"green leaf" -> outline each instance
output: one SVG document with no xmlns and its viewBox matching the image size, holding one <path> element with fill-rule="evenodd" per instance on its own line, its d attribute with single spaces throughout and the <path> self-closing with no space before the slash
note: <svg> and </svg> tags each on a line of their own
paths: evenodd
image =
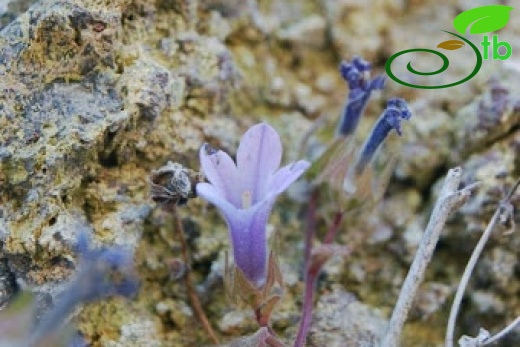
<svg viewBox="0 0 520 347">
<path fill-rule="evenodd" d="M 440 48 L 448 50 L 456 50 L 463 47 L 465 45 L 463 41 L 457 40 L 448 40 L 443 42 L 442 42 L 437 45 L 437 48 Z"/>
<path fill-rule="evenodd" d="M 453 19 L 453 27 L 460 33 L 464 35 L 469 27 L 470 29 L 470 34 L 483 34 L 495 31 L 505 27 L 510 18 L 510 12 L 514 7 L 499 5 L 492 5 L 488 6 L 484 6 L 471 9 L 463 12 Z"/>
</svg>

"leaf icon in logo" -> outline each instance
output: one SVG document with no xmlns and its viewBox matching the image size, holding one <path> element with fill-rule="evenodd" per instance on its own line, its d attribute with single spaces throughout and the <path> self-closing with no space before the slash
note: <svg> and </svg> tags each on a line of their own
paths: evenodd
<svg viewBox="0 0 520 347">
<path fill-rule="evenodd" d="M 514 7 L 499 5 L 491 5 L 487 6 L 477 7 L 463 12 L 453 19 L 453 27 L 460 33 L 464 35 L 470 26 L 470 34 L 482 34 L 498 30 L 504 27 L 508 22 L 510 18 L 510 12 Z"/>
<path fill-rule="evenodd" d="M 441 48 L 447 50 L 456 50 L 463 47 L 464 46 L 464 42 L 459 40 L 448 40 L 443 42 L 442 42 L 437 45 L 437 48 Z"/>
</svg>

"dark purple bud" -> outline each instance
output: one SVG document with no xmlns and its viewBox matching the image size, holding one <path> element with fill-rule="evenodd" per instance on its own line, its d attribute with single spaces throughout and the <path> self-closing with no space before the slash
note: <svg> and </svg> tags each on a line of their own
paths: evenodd
<svg viewBox="0 0 520 347">
<path fill-rule="evenodd" d="M 352 90 L 358 88 L 362 79 L 362 73 L 352 64 L 348 63 L 344 60 L 340 65 L 340 72 L 343 78 L 348 84 L 350 89 Z"/>
<path fill-rule="evenodd" d="M 356 68 L 358 70 L 361 72 L 369 71 L 372 69 L 372 65 L 367 61 L 366 61 L 360 57 L 357 57 L 357 56 L 353 58 L 352 63 Z"/>
<path fill-rule="evenodd" d="M 350 90 L 345 105 L 338 129 L 338 134 L 345 136 L 353 134 L 357 128 L 358 124 L 373 90 L 379 90 L 384 88 L 385 80 L 385 76 L 380 75 L 371 80 L 369 78 L 369 73 L 371 69 L 371 64 L 358 57 L 354 57 L 351 63 L 344 61 L 340 64 L 340 72 L 342 76 L 348 84 Z"/>
<path fill-rule="evenodd" d="M 402 133 L 401 124 L 401 119 L 410 119 L 412 114 L 411 113 L 406 102 L 402 99 L 398 98 L 394 98 L 387 101 L 387 106 L 373 128 L 363 147 L 355 168 L 356 175 L 362 174 L 367 165 L 372 159 L 380 146 L 392 130 L 395 130 L 401 137 Z"/>
</svg>

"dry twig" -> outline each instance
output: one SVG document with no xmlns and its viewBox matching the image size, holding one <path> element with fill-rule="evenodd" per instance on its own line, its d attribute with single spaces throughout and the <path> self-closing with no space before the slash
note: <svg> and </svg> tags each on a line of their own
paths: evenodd
<svg viewBox="0 0 520 347">
<path fill-rule="evenodd" d="M 485 341 L 484 346 L 493 344 L 517 328 L 520 327 L 520 317 L 517 317 L 514 321 L 501 331 L 495 335 L 489 338 Z"/>
<path fill-rule="evenodd" d="M 196 292 L 191 276 L 191 271 L 190 262 L 188 254 L 188 247 L 183 226 L 179 215 L 177 211 L 177 206 L 171 204 L 171 211 L 175 220 L 176 225 L 175 228 L 177 230 L 181 244 L 182 259 L 186 265 L 186 270 L 184 274 L 184 280 L 187 292 L 190 299 L 191 305 L 196 315 L 212 342 L 218 345 L 219 341 L 203 309 L 199 298 Z"/>
<path fill-rule="evenodd" d="M 399 347 L 399 341 L 403 326 L 413 302 L 418 288 L 424 276 L 426 268 L 430 261 L 443 228 L 449 215 L 463 205 L 470 195 L 476 184 L 471 185 L 459 190 L 458 187 L 461 181 L 462 169 L 457 167 L 453 169 L 449 170 L 431 216 L 412 264 L 406 278 L 402 288 L 397 302 L 391 317 L 389 325 L 380 343 L 380 347 Z"/>
<path fill-rule="evenodd" d="M 501 202 L 490 221 L 475 248 L 467 264 L 457 290 L 450 312 L 445 339 L 445 347 L 453 347 L 453 340 L 456 321 L 465 289 L 467 285 L 478 260 L 493 230 L 497 223 L 501 218 L 504 212 L 511 213 L 512 209 L 509 208 L 511 198 L 520 184 L 520 180 L 518 180 L 511 190 Z"/>
</svg>

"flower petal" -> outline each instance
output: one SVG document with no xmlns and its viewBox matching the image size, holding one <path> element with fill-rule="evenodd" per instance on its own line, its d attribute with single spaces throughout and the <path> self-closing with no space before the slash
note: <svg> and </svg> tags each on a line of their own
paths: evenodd
<svg viewBox="0 0 520 347">
<path fill-rule="evenodd" d="M 275 196 L 247 209 L 240 209 L 236 208 L 224 199 L 217 188 L 207 183 L 199 183 L 196 187 L 198 195 L 219 208 L 227 223 L 232 243 L 233 253 L 235 264 L 239 268 L 249 281 L 258 286 L 262 285 L 265 279 L 267 263 L 267 250 L 266 227 L 270 212 L 274 203 Z"/>
<path fill-rule="evenodd" d="M 285 166 L 277 171 L 273 176 L 269 184 L 269 193 L 277 195 L 281 193 L 285 190 L 309 168 L 310 163 L 304 160 L 299 161 Z"/>
<path fill-rule="evenodd" d="M 243 136 L 237 152 L 237 168 L 242 180 L 242 189 L 250 191 L 253 205 L 265 197 L 269 177 L 277 170 L 280 164 L 282 155 L 282 146 L 280 138 L 276 131 L 272 127 L 265 123 L 260 123 L 250 128 Z"/>
<path fill-rule="evenodd" d="M 229 229 L 232 242 L 233 254 L 235 265 L 239 268 L 249 281 L 260 288 L 265 282 L 267 267 L 267 245 L 266 226 L 274 201 L 275 197 L 272 198 L 263 201 L 263 202 L 245 210 L 238 210 L 236 214 L 227 219 Z"/>
<path fill-rule="evenodd" d="M 218 188 L 211 184 L 207 183 L 198 183 L 196 186 L 196 191 L 198 196 L 204 199 L 213 204 L 220 209 L 226 219 L 230 216 L 234 215 L 238 209 L 229 202 L 227 201 L 225 197 Z"/>
<path fill-rule="evenodd" d="M 207 143 L 201 147 L 199 154 L 201 164 L 204 174 L 212 185 L 218 190 L 220 195 L 227 200 L 237 208 L 241 206 L 241 188 L 236 184 L 238 177 L 238 173 L 235 164 L 229 155 L 223 151 L 209 152 L 208 150 Z"/>
</svg>

